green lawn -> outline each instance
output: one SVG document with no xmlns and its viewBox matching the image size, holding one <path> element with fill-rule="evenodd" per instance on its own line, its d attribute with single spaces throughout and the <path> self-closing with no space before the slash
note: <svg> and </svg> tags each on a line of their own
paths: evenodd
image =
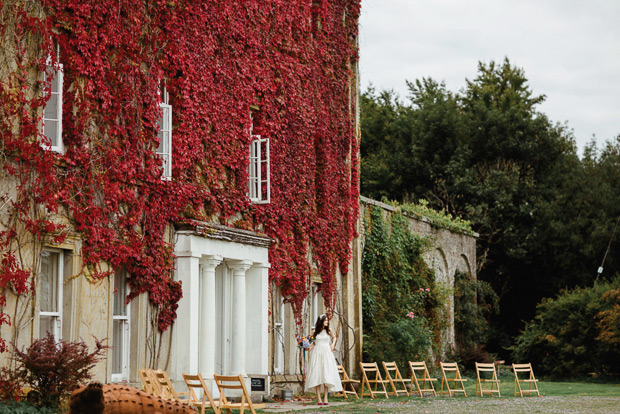
<svg viewBox="0 0 620 414">
<path fill-rule="evenodd" d="M 323 408 L 313 407 L 308 410 L 295 412 L 299 414 L 324 413 L 357 413 L 361 414 L 392 413 L 396 414 L 415 413 L 441 414 L 446 413 L 490 413 L 510 414 L 533 413 L 592 413 L 597 414 L 620 413 L 620 383 L 566 382 L 539 381 L 539 390 L 542 397 L 514 397 L 514 383 L 512 378 L 503 377 L 500 387 L 501 397 L 474 397 L 475 379 L 470 378 L 465 387 L 468 397 L 427 397 L 421 398 L 417 396 L 384 398 L 379 396 L 373 400 L 368 397 L 357 401 L 349 399 L 347 404 Z M 346 401 L 342 398 L 331 398 L 333 402 Z"/>
</svg>

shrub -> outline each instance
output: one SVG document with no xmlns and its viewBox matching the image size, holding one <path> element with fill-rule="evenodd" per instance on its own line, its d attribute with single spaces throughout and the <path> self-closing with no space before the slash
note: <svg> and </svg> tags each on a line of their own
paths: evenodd
<svg viewBox="0 0 620 414">
<path fill-rule="evenodd" d="M 56 410 L 51 407 L 38 407 L 28 402 L 21 402 L 1 403 L 0 401 L 0 414 L 56 414 Z"/>
<path fill-rule="evenodd" d="M 22 386 L 22 380 L 17 373 L 17 372 L 6 367 L 2 367 L 0 370 L 0 401 L 12 402 L 19 400 L 21 392 Z"/>
<path fill-rule="evenodd" d="M 364 337 L 364 353 L 368 361 L 395 361 L 399 367 L 401 374 L 409 372 L 408 365 L 408 361 L 418 361 L 427 359 L 429 357 L 433 338 L 432 331 L 428 328 L 428 324 L 424 317 L 404 317 L 398 321 L 386 324 L 383 330 L 384 334 L 377 338 Z"/>
<path fill-rule="evenodd" d="M 488 362 L 492 359 L 484 349 L 490 330 L 489 318 L 499 311 L 499 298 L 488 282 L 474 279 L 469 273 L 455 271 L 454 305 L 456 351 L 452 356 L 462 363 L 466 369 L 474 369 L 474 362 Z"/>
<path fill-rule="evenodd" d="M 537 313 L 533 320 L 527 323 L 524 331 L 516 338 L 516 342 L 512 349 L 515 362 L 532 362 L 538 373 L 556 378 L 579 377 L 594 372 L 604 375 L 617 375 L 620 369 L 620 356 L 617 344 L 612 340 L 615 328 L 608 327 L 608 322 L 615 320 L 613 311 L 620 298 L 608 293 L 617 290 L 620 286 L 620 276 L 616 276 L 615 280 L 598 284 L 590 288 L 581 288 L 563 291 L 554 299 L 544 299 L 537 307 Z"/>
<path fill-rule="evenodd" d="M 83 342 L 56 341 L 50 333 L 46 337 L 36 341 L 25 351 L 15 350 L 13 357 L 18 363 L 16 371 L 23 380 L 39 393 L 41 406 L 58 407 L 61 397 L 67 395 L 74 389 L 91 378 L 91 370 L 102 357 L 103 352 L 108 348 L 96 339 L 96 350 L 89 354 L 87 345 Z"/>
</svg>

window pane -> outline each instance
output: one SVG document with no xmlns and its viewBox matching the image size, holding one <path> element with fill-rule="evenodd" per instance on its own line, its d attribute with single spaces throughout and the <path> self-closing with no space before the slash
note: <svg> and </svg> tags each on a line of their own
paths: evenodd
<svg viewBox="0 0 620 414">
<path fill-rule="evenodd" d="M 124 271 L 120 271 L 115 273 L 114 286 L 115 289 L 114 294 L 114 316 L 127 316 L 127 308 L 125 304 L 127 293 L 127 286 L 125 273 Z"/>
<path fill-rule="evenodd" d="M 162 118 L 159 118 L 157 122 L 159 130 L 157 137 L 158 137 L 160 142 L 158 147 L 157 152 L 161 154 L 163 151 L 164 141 L 164 137 L 163 122 Z"/>
<path fill-rule="evenodd" d="M 46 337 L 48 332 L 55 336 L 54 323 L 55 317 L 53 316 L 45 316 L 41 315 L 40 318 L 40 329 L 39 338 L 43 338 Z"/>
<path fill-rule="evenodd" d="M 112 363 L 112 373 L 117 374 L 123 373 L 123 345 L 124 339 L 123 335 L 124 325 L 124 321 L 115 319 L 113 322 L 113 340 Z"/>
<path fill-rule="evenodd" d="M 163 107 L 163 130 L 166 131 L 170 131 L 170 108 L 168 107 Z"/>
<path fill-rule="evenodd" d="M 53 93 L 48 100 L 45 105 L 44 112 L 44 119 L 53 119 L 57 120 L 58 116 L 58 112 L 59 96 L 58 94 Z"/>
<path fill-rule="evenodd" d="M 44 120 L 44 135 L 47 137 L 51 140 L 51 145 L 53 146 L 57 146 L 58 144 L 57 134 L 58 128 L 58 121 L 55 121 L 47 119 L 48 120 Z"/>
<path fill-rule="evenodd" d="M 52 94 L 60 92 L 59 91 L 59 84 L 60 76 L 54 71 L 55 72 L 51 75 L 53 76 L 51 83 L 51 90 Z"/>
<path fill-rule="evenodd" d="M 41 259 L 41 275 L 40 298 L 40 310 L 44 312 L 58 312 L 58 269 L 59 253 L 55 252 L 51 252 L 43 251 Z"/>
</svg>

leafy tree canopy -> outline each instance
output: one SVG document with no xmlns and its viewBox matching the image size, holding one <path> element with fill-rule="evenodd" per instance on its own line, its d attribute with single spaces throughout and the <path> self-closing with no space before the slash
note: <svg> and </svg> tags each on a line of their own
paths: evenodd
<svg viewBox="0 0 620 414">
<path fill-rule="evenodd" d="M 562 289 L 592 284 L 616 220 L 620 213 L 620 140 L 610 142 L 600 151 L 591 143 L 580 160 L 572 132 L 566 125 L 552 123 L 537 107 L 546 97 L 535 94 L 529 86 L 524 71 L 506 59 L 501 63 L 479 63 L 477 76 L 456 93 L 447 90 L 445 84 L 426 78 L 408 83 L 409 95 L 404 103 L 392 92 L 370 89 L 362 95 L 361 194 L 376 199 L 387 198 L 403 202 L 427 199 L 431 207 L 470 221 L 473 229 L 479 233 L 478 248 L 479 277 L 492 285 L 500 297 L 499 333 L 489 345 L 497 351 L 509 345 L 510 340 L 534 314 L 536 304 L 544 297 L 553 296 Z M 620 269 L 618 247 L 606 257 L 605 274 L 612 275 Z"/>
</svg>

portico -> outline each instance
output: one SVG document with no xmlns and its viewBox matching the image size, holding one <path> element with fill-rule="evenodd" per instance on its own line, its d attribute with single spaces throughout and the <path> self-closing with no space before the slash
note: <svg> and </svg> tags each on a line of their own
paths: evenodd
<svg viewBox="0 0 620 414">
<path fill-rule="evenodd" d="M 241 374 L 245 377 L 268 374 L 268 274 L 269 268 L 268 249 L 272 239 L 252 232 L 212 224 L 202 223 L 191 228 L 179 229 L 176 234 L 175 253 L 177 257 L 176 278 L 182 282 L 183 294 L 177 312 L 178 317 L 174 328 L 171 363 L 171 373 L 175 379 L 182 379 L 182 373 L 201 373 L 214 393 L 213 374 L 234 375 Z"/>
</svg>

